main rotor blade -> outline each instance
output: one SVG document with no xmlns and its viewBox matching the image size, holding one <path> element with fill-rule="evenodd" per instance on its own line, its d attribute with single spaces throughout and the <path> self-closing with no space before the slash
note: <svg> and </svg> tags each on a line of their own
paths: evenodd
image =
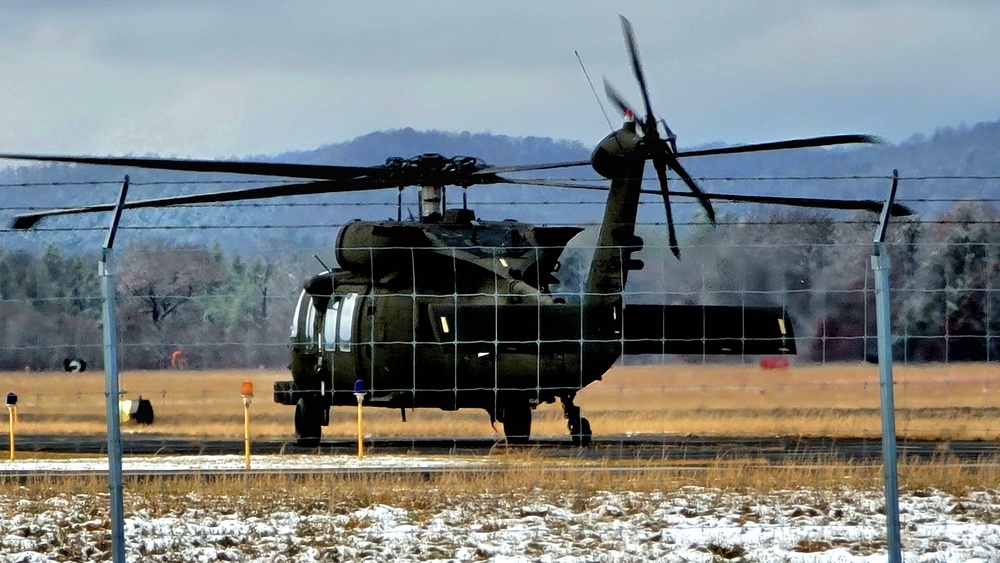
<svg viewBox="0 0 1000 563">
<path fill-rule="evenodd" d="M 727 154 L 816 147 L 846 144 L 864 143 L 869 144 L 883 144 L 883 140 L 876 136 L 857 134 L 845 134 L 769 142 L 699 150 L 681 151 L 676 153 L 676 157 L 690 157 Z"/>
<path fill-rule="evenodd" d="M 591 160 L 583 160 L 581 161 L 569 161 L 553 163 L 488 167 L 472 173 L 471 176 L 490 174 L 543 170 L 587 166 L 591 165 Z"/>
<path fill-rule="evenodd" d="M 856 211 L 868 211 L 874 213 L 881 213 L 884 203 L 872 200 L 839 200 L 820 198 L 787 197 L 781 196 L 762 196 L 719 193 L 708 194 L 713 199 L 734 202 L 768 204 L 822 209 Z M 890 216 L 902 217 L 912 215 L 913 211 L 906 206 L 898 203 L 894 203 L 890 208 Z M 671 192 L 672 196 L 689 197 L 695 197 L 694 195 L 682 192 Z M 641 190 L 640 193 L 649 194 L 660 194 L 660 191 L 648 190 Z"/>
<path fill-rule="evenodd" d="M 644 126 L 644 133 L 649 133 L 648 128 L 652 128 L 655 132 L 656 125 L 656 121 L 652 111 L 651 104 L 644 74 L 639 56 L 635 38 L 631 24 L 628 19 L 620 15 L 623 32 L 625 36 L 634 75 L 639 85 L 645 107 Z"/>
<path fill-rule="evenodd" d="M 575 189 L 581 189 L 599 191 L 608 191 L 607 187 L 596 185 L 587 185 L 566 181 L 542 179 L 528 179 L 501 177 L 498 176 L 501 182 L 509 184 L 553 187 Z"/>
<path fill-rule="evenodd" d="M 388 176 L 392 170 L 385 166 L 362 167 L 284 163 L 246 162 L 201 160 L 160 159 L 136 157 L 81 157 L 53 155 L 0 154 L 0 159 L 22 160 L 118 166 L 181 171 L 227 173 L 327 180 L 377 180 Z M 547 163 L 483 168 L 469 174 L 474 176 L 501 173 L 555 169 L 585 166 L 590 166 L 590 160 Z"/>
<path fill-rule="evenodd" d="M 206 160 L 169 159 L 135 157 L 84 157 L 52 155 L 0 154 L 0 159 L 87 164 L 196 172 L 207 172 L 332 180 L 343 180 L 359 178 L 377 174 L 382 167 L 364 167 L 279 163 Z"/>
<path fill-rule="evenodd" d="M 737 202 L 768 204 L 836 210 L 853 210 L 868 211 L 874 213 L 880 213 L 883 207 L 883 202 L 868 200 L 836 200 L 820 198 L 809 198 L 774 196 L 758 196 L 734 194 L 723 194 L 711 193 L 712 199 Z M 894 203 L 890 208 L 890 215 L 899 217 L 912 215 L 913 211 L 905 205 Z M 660 193 L 650 190 L 643 190 L 642 193 Z M 688 196 L 690 194 L 674 193 L 672 195 Z"/>
<path fill-rule="evenodd" d="M 659 155 L 654 155 L 654 165 L 658 157 L 664 159 L 667 166 L 674 170 L 690 189 L 694 196 L 698 198 L 710 221 L 715 224 L 715 214 L 708 196 L 699 188 L 694 180 L 680 164 L 674 154 L 665 147 Z"/>
<path fill-rule="evenodd" d="M 665 163 L 657 158 L 654 162 L 654 166 L 661 188 L 660 193 L 663 199 L 666 213 L 666 219 L 668 231 L 668 243 L 672 252 L 678 260 L 680 257 L 680 252 L 677 240 L 669 197 L 668 183 L 665 167 Z"/>
<path fill-rule="evenodd" d="M 122 208 L 145 208 L 166 207 L 178 205 L 225 202 L 288 196 L 357 191 L 388 187 L 382 182 L 372 182 L 366 185 L 355 180 L 347 184 L 334 181 L 325 180 L 321 181 L 226 191 L 148 199 L 125 202 Z M 97 205 L 47 210 L 19 215 L 14 220 L 12 227 L 21 230 L 30 228 L 42 219 L 50 216 L 80 214 L 108 211 L 115 209 L 115 204 L 97 204 Z"/>
<path fill-rule="evenodd" d="M 734 202 L 769 204 L 835 210 L 857 210 L 877 213 L 881 212 L 883 206 L 882 202 L 871 200 L 839 200 L 820 198 L 807 198 L 776 196 L 761 196 L 721 193 L 706 193 L 711 199 Z M 607 192 L 608 188 L 603 186 L 578 184 L 562 181 L 538 179 L 516 179 L 502 178 L 505 183 L 542 186 Z M 890 207 L 890 215 L 899 217 L 912 215 L 913 211 L 904 205 L 895 203 Z M 690 198 L 697 197 L 694 193 L 673 191 L 669 191 L 669 196 Z M 643 190 L 639 193 L 654 195 L 663 195 L 660 190 Z"/>
</svg>

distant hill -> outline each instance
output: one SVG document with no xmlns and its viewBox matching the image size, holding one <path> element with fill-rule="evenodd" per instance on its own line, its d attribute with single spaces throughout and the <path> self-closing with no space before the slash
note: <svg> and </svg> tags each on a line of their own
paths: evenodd
<svg viewBox="0 0 1000 563">
<path fill-rule="evenodd" d="M 947 180 L 942 176 L 1000 177 L 1000 121 L 939 130 L 933 136 L 916 136 L 898 144 L 787 151 L 686 159 L 684 165 L 711 192 L 762 193 L 805 196 L 882 199 L 893 167 L 905 178 L 927 178 L 905 181 L 899 195 L 921 213 L 937 214 L 953 205 L 940 199 L 980 199 L 999 186 L 997 180 Z M 254 178 L 65 165 L 36 165 L 0 169 L 0 224 L 0 248 L 8 250 L 41 249 L 58 243 L 66 252 L 94 252 L 101 244 L 108 219 L 105 215 L 47 220 L 39 232 L 13 233 L 7 228 L 13 216 L 25 209 L 83 205 L 114 201 L 123 176 L 129 172 L 133 185 L 128 199 L 220 190 L 279 183 Z M 383 219 L 395 216 L 395 192 L 387 191 L 302 197 L 237 205 L 181 209 L 130 211 L 123 217 L 124 240 L 155 235 L 180 242 L 209 242 L 250 253 L 259 250 L 266 238 L 324 247 L 333 243 L 333 227 L 355 218 Z M 592 147 L 580 143 L 539 137 L 518 137 L 464 132 L 416 131 L 410 128 L 371 133 L 346 142 L 322 146 L 315 150 L 256 156 L 248 160 L 375 166 L 394 156 L 408 157 L 429 152 L 477 157 L 493 165 L 506 165 L 586 159 Z M 601 218 L 601 193 L 536 187 L 486 186 L 468 190 L 469 204 L 485 219 L 515 218 L 538 223 L 593 223 Z M 578 169 L 554 173 L 530 173 L 526 177 L 596 178 L 590 169 Z M 640 218 L 662 222 L 662 205 L 645 205 Z M 415 212 L 416 192 L 406 191 L 404 217 Z M 695 209 L 690 205 L 680 205 L 677 213 L 682 220 Z M 461 200 L 458 189 L 448 192 L 453 203 Z M 732 208 L 738 213 L 748 212 L 748 205 Z M 567 205 L 538 205 L 543 202 L 561 202 Z"/>
</svg>

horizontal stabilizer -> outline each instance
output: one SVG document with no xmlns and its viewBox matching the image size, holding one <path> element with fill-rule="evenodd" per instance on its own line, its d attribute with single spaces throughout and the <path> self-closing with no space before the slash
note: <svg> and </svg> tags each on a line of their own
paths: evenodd
<svg viewBox="0 0 1000 563">
<path fill-rule="evenodd" d="M 776 307 L 653 305 L 626 305 L 623 316 L 624 326 L 624 354 L 698 354 L 731 355 L 796 354 L 796 350 L 791 320 L 784 309 Z"/>
</svg>

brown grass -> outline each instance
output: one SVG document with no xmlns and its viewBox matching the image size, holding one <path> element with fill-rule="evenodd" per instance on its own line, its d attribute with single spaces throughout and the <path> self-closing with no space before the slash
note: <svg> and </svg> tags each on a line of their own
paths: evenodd
<svg viewBox="0 0 1000 563">
<path fill-rule="evenodd" d="M 412 509 L 456 504 L 471 497 L 486 495 L 500 499 L 553 495 L 588 500 L 600 491 L 672 492 L 693 486 L 719 490 L 758 492 L 781 490 L 839 491 L 882 490 L 881 466 L 844 463 L 806 465 L 758 464 L 743 462 L 718 462 L 701 469 L 666 468 L 653 462 L 633 467 L 629 472 L 605 471 L 600 464 L 568 464 L 514 454 L 500 462 L 503 471 L 480 473 L 458 471 L 429 474 L 366 473 L 348 474 L 248 474 L 234 472 L 209 478 L 202 475 L 172 475 L 136 478 L 125 475 L 127 492 L 134 497 L 160 498 L 179 507 L 220 496 L 245 499 L 247 509 L 255 505 L 286 504 L 291 497 L 300 505 L 310 499 L 360 507 L 378 503 Z M 915 492 L 936 489 L 960 496 L 970 491 L 994 489 L 1000 476 L 1000 466 L 997 462 L 969 465 L 937 460 L 925 462 L 902 462 L 899 467 L 900 490 Z M 69 477 L 38 474 L 10 493 L 17 498 L 46 498 L 53 493 L 94 495 L 107 492 L 107 476 L 97 474 Z"/>
<path fill-rule="evenodd" d="M 590 420 L 596 437 L 626 434 L 772 435 L 797 436 L 872 437 L 880 435 L 878 369 L 874 365 L 856 364 L 794 367 L 784 370 L 762 370 L 752 365 L 711 365 L 671 364 L 650 366 L 619 366 L 578 395 L 577 402 Z M 243 437 L 243 406 L 239 391 L 243 379 L 253 380 L 257 394 L 251 406 L 252 436 L 291 436 L 293 408 L 275 404 L 270 397 L 273 381 L 288 378 L 287 371 L 234 371 L 184 371 L 122 372 L 120 386 L 132 400 L 140 394 L 152 400 L 157 418 L 151 427 L 125 426 L 125 432 L 214 437 Z M 953 365 L 898 366 L 894 369 L 897 434 L 904 438 L 967 439 L 993 439 L 1000 429 L 1000 364 L 957 364 Z M 0 372 L 0 392 L 18 392 L 18 433 L 102 433 L 105 429 L 104 377 L 101 373 L 68 374 Z M 402 423 L 397 410 L 366 408 L 365 429 L 370 436 L 428 436 L 493 437 L 486 412 L 473 409 L 450 412 L 427 409 L 407 412 L 408 423 Z M 534 436 L 563 436 L 567 432 L 559 403 L 539 406 L 533 419 Z M 324 430 L 326 436 L 352 436 L 355 428 L 354 408 L 334 409 L 332 426 Z"/>
</svg>

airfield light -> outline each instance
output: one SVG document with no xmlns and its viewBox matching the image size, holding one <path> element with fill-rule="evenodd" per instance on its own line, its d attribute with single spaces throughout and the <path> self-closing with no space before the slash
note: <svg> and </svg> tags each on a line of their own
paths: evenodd
<svg viewBox="0 0 1000 563">
<path fill-rule="evenodd" d="M 363 380 L 359 379 L 355 381 L 354 394 L 357 400 L 358 409 L 357 410 L 357 428 L 358 450 L 358 459 L 362 459 L 364 454 L 363 437 L 363 428 L 362 424 L 363 416 L 362 404 L 366 393 L 364 389 L 364 384 Z"/>
<path fill-rule="evenodd" d="M 254 396 L 253 389 L 253 382 L 250 380 L 244 380 L 241 385 L 241 394 L 246 401 L 250 399 Z"/>
<path fill-rule="evenodd" d="M 7 393 L 6 404 L 8 410 L 9 422 L 9 460 L 15 460 L 15 424 L 17 416 L 16 411 L 17 396 L 14 392 Z"/>
<path fill-rule="evenodd" d="M 250 453 L 249 408 L 253 395 L 253 382 L 250 380 L 244 380 L 241 385 L 241 395 L 243 399 L 244 411 L 244 434 L 245 456 L 245 466 L 246 470 L 250 470 L 251 466 Z"/>
</svg>

